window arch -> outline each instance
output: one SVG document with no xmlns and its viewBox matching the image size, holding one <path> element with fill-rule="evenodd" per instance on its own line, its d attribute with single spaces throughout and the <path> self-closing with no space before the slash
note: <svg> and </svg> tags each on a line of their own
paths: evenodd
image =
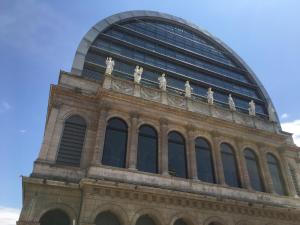
<svg viewBox="0 0 300 225">
<path fill-rule="evenodd" d="M 55 209 L 53 210 L 47 211 L 41 218 L 39 221 L 40 225 L 71 225 L 71 222 L 69 216 L 63 211 L 59 209 Z"/>
<path fill-rule="evenodd" d="M 149 216 L 147 215 L 142 215 L 144 216 L 140 216 L 137 221 L 136 224 L 137 225 L 156 225 L 156 224 L 153 219 Z"/>
<path fill-rule="evenodd" d="M 264 188 L 263 184 L 260 170 L 257 157 L 253 150 L 249 148 L 246 148 L 244 151 L 244 155 L 246 163 L 248 173 L 251 187 L 255 190 L 257 191 L 261 191 L 261 192 L 265 191 Z"/>
<path fill-rule="evenodd" d="M 157 134 L 156 130 L 152 127 L 148 125 L 142 125 L 139 129 L 138 144 L 137 165 L 137 169 L 141 171 L 153 173 L 157 173 L 158 169 L 158 143 Z"/>
<path fill-rule="evenodd" d="M 221 145 L 221 155 L 224 173 L 225 181 L 229 186 L 236 187 L 241 187 L 241 185 L 239 177 L 238 170 L 237 166 L 236 157 L 231 146 L 229 144 L 223 143 Z"/>
<path fill-rule="evenodd" d="M 128 127 L 126 123 L 122 120 L 118 118 L 113 118 L 108 121 L 106 128 L 104 147 L 103 151 L 102 164 L 116 167 L 125 168 L 126 160 L 127 139 L 128 133 Z"/>
<path fill-rule="evenodd" d="M 108 211 L 104 211 L 106 212 L 99 213 L 96 218 L 95 220 L 95 224 L 98 225 L 121 225 L 120 221 L 119 220 L 116 215 Z"/>
<path fill-rule="evenodd" d="M 204 138 L 197 137 L 195 141 L 196 161 L 197 165 L 197 169 L 198 179 L 199 179 L 206 182 L 215 183 L 215 179 L 213 163 L 212 153 L 210 145 Z"/>
<path fill-rule="evenodd" d="M 285 195 L 287 194 L 286 191 L 284 184 L 282 173 L 282 172 L 280 169 L 279 163 L 278 160 L 273 154 L 269 153 L 267 155 L 267 161 L 273 184 L 274 189 L 277 194 L 281 195 Z"/>
<path fill-rule="evenodd" d="M 185 178 L 187 178 L 186 155 L 185 141 L 182 135 L 177 132 L 173 131 L 168 134 L 168 165 L 169 173 L 174 176 Z"/>
<path fill-rule="evenodd" d="M 56 162 L 57 164 L 61 164 L 71 166 L 80 166 L 81 156 L 84 143 L 85 135 L 87 126 L 85 120 L 81 117 L 77 115 L 74 115 L 70 117 L 65 121 L 63 132 L 61 139 L 57 157 Z"/>
</svg>

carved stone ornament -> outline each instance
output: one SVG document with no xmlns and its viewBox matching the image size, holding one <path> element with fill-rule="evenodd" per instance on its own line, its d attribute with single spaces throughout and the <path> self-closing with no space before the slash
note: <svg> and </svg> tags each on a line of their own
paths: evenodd
<svg viewBox="0 0 300 225">
<path fill-rule="evenodd" d="M 233 99 L 231 95 L 232 94 L 229 94 L 228 101 L 229 106 L 230 110 L 235 111 L 236 111 L 236 107 Z"/>
<path fill-rule="evenodd" d="M 214 93 L 212 90 L 212 88 L 209 88 L 207 92 L 207 100 L 209 105 L 213 105 L 214 101 L 214 95 L 213 97 Z"/>
<path fill-rule="evenodd" d="M 186 81 L 185 86 L 185 97 L 190 98 L 191 98 L 191 95 L 193 88 L 190 86 L 189 81 Z"/>
<path fill-rule="evenodd" d="M 253 100 L 252 99 L 249 103 L 249 109 L 248 107 L 249 113 L 250 116 L 255 116 L 256 114 L 255 108 L 255 104 Z"/>
<path fill-rule="evenodd" d="M 117 80 L 113 80 L 112 83 L 112 89 L 119 92 L 132 95 L 133 93 L 133 89 L 134 91 L 133 85 L 132 85 L 125 81 Z"/>
<path fill-rule="evenodd" d="M 134 73 L 134 83 L 139 84 L 140 84 L 141 78 L 143 72 L 143 68 L 138 66 L 138 64 L 135 68 Z"/>
<path fill-rule="evenodd" d="M 158 78 L 159 83 L 159 87 L 162 91 L 166 91 L 167 82 L 165 77 L 165 73 L 164 73 L 161 75 L 162 76 Z"/>
<path fill-rule="evenodd" d="M 112 57 L 107 57 L 106 62 L 106 69 L 105 74 L 111 75 L 112 72 L 114 67 L 115 63 L 112 59 Z"/>
</svg>

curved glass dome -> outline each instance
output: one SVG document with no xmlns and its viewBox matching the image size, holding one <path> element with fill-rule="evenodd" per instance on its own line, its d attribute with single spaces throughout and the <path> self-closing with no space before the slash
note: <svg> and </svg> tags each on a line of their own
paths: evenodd
<svg viewBox="0 0 300 225">
<path fill-rule="evenodd" d="M 216 104 L 222 105 L 228 108 L 228 95 L 231 94 L 239 111 L 248 113 L 248 103 L 253 99 L 255 103 L 257 116 L 267 117 L 267 109 L 270 101 L 265 91 L 253 73 L 237 55 L 224 44 L 206 32 L 178 18 L 164 14 L 146 11 L 133 11 L 115 15 L 102 21 L 92 28 L 82 41 L 75 57 L 72 72 L 90 79 L 99 80 L 103 79 L 103 75 L 106 67 L 105 62 L 106 57 L 111 56 L 115 62 L 114 75 L 126 79 L 133 80 L 133 73 L 136 65 L 142 66 L 144 70 L 141 83 L 150 86 L 158 87 L 158 78 L 162 73 L 166 74 L 168 91 L 183 94 L 185 81 L 189 80 L 193 90 L 193 97 L 202 100 L 206 100 L 206 94 L 209 87 L 213 89 Z"/>
</svg>

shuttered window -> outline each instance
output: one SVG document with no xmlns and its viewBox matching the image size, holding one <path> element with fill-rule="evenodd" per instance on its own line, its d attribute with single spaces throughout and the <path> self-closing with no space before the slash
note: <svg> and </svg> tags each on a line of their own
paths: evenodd
<svg viewBox="0 0 300 225">
<path fill-rule="evenodd" d="M 61 140 L 57 157 L 56 163 L 59 164 L 71 166 L 80 166 L 81 156 L 85 137 L 86 129 L 86 123 L 84 119 L 82 117 L 75 115 L 76 116 L 72 116 L 65 121 L 65 123 Z"/>
</svg>

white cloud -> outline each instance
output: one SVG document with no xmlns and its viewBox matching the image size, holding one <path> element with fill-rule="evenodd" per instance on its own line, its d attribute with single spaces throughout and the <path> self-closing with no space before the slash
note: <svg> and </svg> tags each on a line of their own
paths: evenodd
<svg viewBox="0 0 300 225">
<path fill-rule="evenodd" d="M 0 106 L 0 113 L 7 111 L 10 109 L 11 109 L 11 105 L 7 102 L 5 101 L 1 101 Z"/>
<path fill-rule="evenodd" d="M 281 119 L 285 119 L 289 117 L 289 114 L 285 113 L 284 112 L 281 116 Z"/>
<path fill-rule="evenodd" d="M 0 224 L 3 225 L 15 225 L 19 217 L 20 211 L 19 209 L 6 207 L 0 206 Z"/>
<path fill-rule="evenodd" d="M 288 132 L 293 133 L 293 135 L 294 141 L 296 145 L 300 146 L 300 120 L 294 120 L 294 121 L 282 123 L 281 125 L 283 130 Z"/>
<path fill-rule="evenodd" d="M 27 130 L 26 129 L 22 129 L 18 131 L 23 134 L 27 132 Z"/>
</svg>

